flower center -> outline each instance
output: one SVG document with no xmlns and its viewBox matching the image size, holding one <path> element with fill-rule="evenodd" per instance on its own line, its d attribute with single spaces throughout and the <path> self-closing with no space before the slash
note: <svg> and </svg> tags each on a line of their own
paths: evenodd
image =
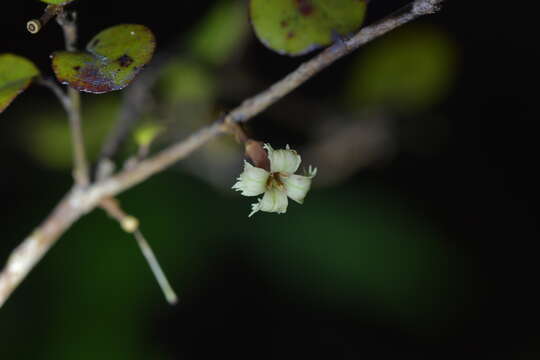
<svg viewBox="0 0 540 360">
<path fill-rule="evenodd" d="M 275 188 L 282 189 L 284 188 L 284 184 L 281 178 L 284 175 L 278 172 L 274 172 L 276 173 L 271 173 L 269 177 L 268 178 L 266 186 L 268 190 L 275 187 Z"/>
</svg>

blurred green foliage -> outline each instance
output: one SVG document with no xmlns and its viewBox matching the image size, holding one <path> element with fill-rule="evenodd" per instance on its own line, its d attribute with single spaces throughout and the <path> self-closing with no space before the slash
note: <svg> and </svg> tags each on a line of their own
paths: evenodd
<svg viewBox="0 0 540 360">
<path fill-rule="evenodd" d="M 213 100 L 216 92 L 215 78 L 207 67 L 197 62 L 178 57 L 163 69 L 158 86 L 161 98 L 167 103 L 172 104 L 180 102 L 201 102 L 208 103 Z"/>
<path fill-rule="evenodd" d="M 431 26 L 410 25 L 404 28 L 396 30 L 383 38 L 365 47 L 356 57 L 351 76 L 348 77 L 346 87 L 346 98 L 351 107 L 366 106 L 392 106 L 401 110 L 410 111 L 416 111 L 430 106 L 442 100 L 448 92 L 457 71 L 457 49 L 449 35 L 441 30 Z"/>
<path fill-rule="evenodd" d="M 261 216 L 256 219 L 259 243 L 254 247 L 264 260 L 264 265 L 278 285 L 289 287 L 291 291 L 309 298 L 319 299 L 329 306 L 347 306 L 352 307 L 356 304 L 369 304 L 383 313 L 397 317 L 416 326 L 426 325 L 438 321 L 436 314 L 447 314 L 448 298 L 452 288 L 451 270 L 452 256 L 444 246 L 444 237 L 421 213 L 414 210 L 414 205 L 383 189 L 364 184 L 361 190 L 343 188 L 313 194 L 309 196 L 304 207 L 291 210 L 287 217 Z"/>
<path fill-rule="evenodd" d="M 24 151 L 28 153 L 41 165 L 49 168 L 60 169 L 68 169 L 72 167 L 71 142 L 70 131 L 64 110 L 61 105 L 53 102 L 44 106 L 40 111 L 27 113 L 21 121 L 20 139 L 18 143 Z M 120 104 L 119 98 L 116 94 L 98 96 L 84 96 L 82 102 L 83 129 L 85 137 L 85 144 L 89 158 L 95 160 L 99 152 L 101 145 L 116 119 Z"/>
<path fill-rule="evenodd" d="M 234 53 L 242 43 L 248 32 L 249 28 L 244 6 L 241 2 L 228 0 L 216 1 L 208 13 L 189 36 L 188 44 L 190 51 L 197 59 L 213 65 L 222 65 L 232 57 Z"/>
</svg>

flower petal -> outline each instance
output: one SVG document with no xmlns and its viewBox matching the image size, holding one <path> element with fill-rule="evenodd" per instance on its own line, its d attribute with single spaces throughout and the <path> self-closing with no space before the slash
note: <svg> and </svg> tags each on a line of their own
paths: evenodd
<svg viewBox="0 0 540 360">
<path fill-rule="evenodd" d="M 239 176 L 236 183 L 231 187 L 234 189 L 241 192 L 242 195 L 247 196 L 256 196 L 261 194 L 265 192 L 266 188 L 267 181 L 270 174 L 265 170 L 254 166 L 245 161 L 244 164 L 244 170 Z"/>
<path fill-rule="evenodd" d="M 306 195 L 310 189 L 312 180 L 312 176 L 308 176 L 294 175 L 294 174 L 287 177 L 282 177 L 281 180 L 284 184 L 286 189 L 287 196 L 298 203 L 302 204 Z"/>
<path fill-rule="evenodd" d="M 282 190 L 273 186 L 272 188 L 266 191 L 262 199 L 259 199 L 259 203 L 252 204 L 252 211 L 248 217 L 250 217 L 258 211 L 273 212 L 280 214 L 286 212 L 288 204 L 287 194 Z"/>
<path fill-rule="evenodd" d="M 265 148 L 268 152 L 268 156 L 270 163 L 271 172 L 275 173 L 279 172 L 287 174 L 291 174 L 295 173 L 299 166 L 301 162 L 301 158 L 295 150 L 291 150 L 287 144 L 287 149 L 273 150 L 269 144 L 265 144 Z"/>
<path fill-rule="evenodd" d="M 316 167 L 312 167 L 310 164 L 308 170 L 306 177 L 307 176 L 311 178 L 315 177 L 317 175 L 318 169 Z"/>
</svg>

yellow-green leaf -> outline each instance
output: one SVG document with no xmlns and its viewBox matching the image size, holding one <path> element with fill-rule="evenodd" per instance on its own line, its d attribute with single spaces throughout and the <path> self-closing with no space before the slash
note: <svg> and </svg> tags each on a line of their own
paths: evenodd
<svg viewBox="0 0 540 360">
<path fill-rule="evenodd" d="M 164 126 L 156 123 L 147 122 L 142 124 L 135 130 L 134 135 L 135 142 L 140 146 L 143 147 L 149 146 L 164 130 Z"/>
<path fill-rule="evenodd" d="M 366 0 L 250 0 L 250 7 L 251 20 L 256 34 L 263 44 L 280 54 L 301 55 L 323 46 L 331 44 L 337 36 L 346 35 L 358 29 L 364 20 L 366 5 Z"/>
<path fill-rule="evenodd" d="M 15 97 L 25 90 L 31 82 L 33 78 L 39 75 L 39 71 L 33 63 L 25 58 L 11 54 L 0 54 L 0 113 L 4 111 L 7 106 L 13 101 Z"/>
<path fill-rule="evenodd" d="M 146 26 L 133 24 L 126 24 L 112 27 L 105 30 L 96 35 L 88 44 L 86 52 L 72 52 L 60 51 L 53 54 L 53 68 L 58 80 L 80 91 L 99 94 L 125 88 L 151 59 L 155 49 L 155 36 Z"/>
</svg>

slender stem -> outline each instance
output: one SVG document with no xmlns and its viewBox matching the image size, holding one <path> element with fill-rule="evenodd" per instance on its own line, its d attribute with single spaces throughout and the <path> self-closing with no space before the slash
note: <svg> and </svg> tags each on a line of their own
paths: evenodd
<svg viewBox="0 0 540 360">
<path fill-rule="evenodd" d="M 137 81 L 133 83 L 130 87 L 126 89 L 123 98 L 119 116 L 113 129 L 109 133 L 102 146 L 99 163 L 105 159 L 112 159 L 117 153 L 146 108 L 150 98 L 150 89 L 156 82 L 159 77 L 155 74 L 161 69 L 163 61 L 153 65 L 138 77 Z"/>
<path fill-rule="evenodd" d="M 12 293 L 46 252 L 71 225 L 83 215 L 98 206 L 103 199 L 115 196 L 141 182 L 187 156 L 227 129 L 220 120 L 213 124 L 201 129 L 182 141 L 139 163 L 135 167 L 127 169 L 114 176 L 96 183 L 86 188 L 76 187 L 63 199 L 47 219 L 13 251 L 0 275 L 0 308 Z M 304 64 L 269 89 L 245 101 L 225 117 L 224 122 L 246 122 L 261 112 L 335 61 L 365 44 L 420 16 L 436 12 L 444 0 L 415 0 L 405 12 L 401 12 L 363 29 L 351 38 L 332 46 Z"/>
<path fill-rule="evenodd" d="M 69 113 L 71 105 L 70 99 L 68 95 L 64 91 L 53 79 L 47 78 L 39 78 L 37 81 L 38 84 L 46 87 L 51 90 L 61 103 L 67 113 Z"/>
<path fill-rule="evenodd" d="M 163 68 L 177 57 L 177 52 L 169 49 L 154 56 L 151 64 L 137 77 L 137 81 L 131 84 L 128 88 L 123 91 L 123 97 L 120 112 L 113 129 L 110 131 L 102 145 L 98 162 L 98 169 L 101 163 L 112 160 L 126 140 L 144 112 L 148 109 L 151 98 L 151 89 L 159 79 Z M 174 50 L 178 50 L 175 45 Z"/>
<path fill-rule="evenodd" d="M 105 211 L 120 224 L 124 231 L 133 234 L 156 279 L 168 302 L 172 305 L 177 302 L 177 297 L 160 266 L 158 261 L 151 248 L 139 228 L 139 222 L 136 218 L 125 213 L 117 199 L 110 197 L 103 199 L 100 204 L 101 208 Z"/>
<path fill-rule="evenodd" d="M 73 146 L 73 150 L 74 168 L 73 173 L 76 184 L 80 186 L 87 186 L 90 182 L 89 171 L 84 142 L 82 127 L 81 105 L 80 92 L 68 86 L 67 92 L 70 105 L 67 110 L 71 133 L 71 137 Z M 76 13 L 66 13 L 62 8 L 57 17 L 57 21 L 63 31 L 65 42 L 66 51 L 76 51 L 77 36 Z"/>
<path fill-rule="evenodd" d="M 74 167 L 74 177 L 77 184 L 81 186 L 86 186 L 90 183 L 89 174 L 89 168 L 86 155 L 82 126 L 81 110 L 80 106 L 80 93 L 76 90 L 68 86 L 68 94 L 71 106 L 68 115 L 70 125 L 71 135 L 73 145 Z"/>
<path fill-rule="evenodd" d="M 143 254 L 149 265 L 151 270 L 164 294 L 168 303 L 172 305 L 177 303 L 178 298 L 175 292 L 171 286 L 157 260 L 155 256 L 153 251 L 140 230 L 136 230 L 134 233 L 134 236 Z"/>
<path fill-rule="evenodd" d="M 89 184 L 88 169 L 88 164 L 86 158 L 83 134 L 81 125 L 80 96 L 79 92 L 69 87 L 67 95 L 54 81 L 47 79 L 39 79 L 38 83 L 50 89 L 59 100 L 67 113 L 70 126 L 71 136 L 73 144 L 74 162 L 75 166 L 74 171 L 74 176 L 76 183 L 82 186 L 85 186 Z"/>
<path fill-rule="evenodd" d="M 68 12 L 63 9 L 61 9 L 58 14 L 57 19 L 58 24 L 60 25 L 63 31 L 64 38 L 65 42 L 65 46 L 67 51 L 77 51 L 77 41 L 78 37 L 77 32 L 76 17 L 77 17 L 75 12 Z"/>
<path fill-rule="evenodd" d="M 78 185 L 85 186 L 89 184 L 89 167 L 86 158 L 83 134 L 81 124 L 80 96 L 79 92 L 69 87 L 67 95 L 54 81 L 47 79 L 39 79 L 38 83 L 50 89 L 53 93 L 60 101 L 68 116 L 68 120 L 70 125 L 71 136 L 73 145 L 74 167 L 74 176 L 75 180 Z"/>
</svg>

